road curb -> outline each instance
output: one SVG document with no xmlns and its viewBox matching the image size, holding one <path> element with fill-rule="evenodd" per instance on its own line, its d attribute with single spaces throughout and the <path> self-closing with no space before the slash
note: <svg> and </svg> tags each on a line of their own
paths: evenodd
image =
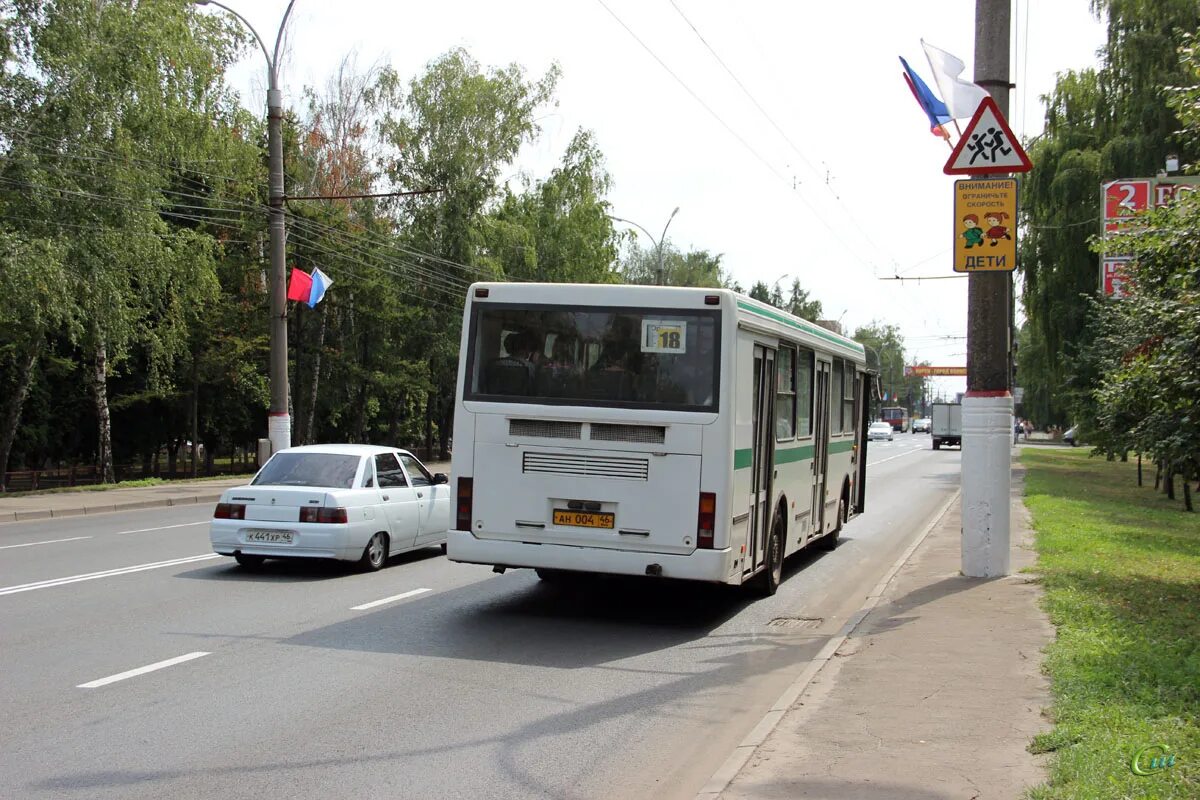
<svg viewBox="0 0 1200 800">
<path fill-rule="evenodd" d="M 60 509 L 8 512 L 0 513 L 0 523 L 35 521 L 77 516 L 187 505 L 193 505 L 217 501 L 224 490 L 214 492 L 159 499 L 109 503 Z"/>
<path fill-rule="evenodd" d="M 866 617 L 879 603 L 888 586 L 926 538 L 941 522 L 943 518 L 960 496 L 960 490 L 956 490 L 934 514 L 931 521 L 904 551 L 870 592 L 862 606 L 818 653 L 796 679 L 784 691 L 756 725 L 695 795 L 696 800 L 714 800 L 726 789 L 749 760 L 755 751 L 775 729 L 786 713 L 802 695 L 808 686 Z"/>
</svg>

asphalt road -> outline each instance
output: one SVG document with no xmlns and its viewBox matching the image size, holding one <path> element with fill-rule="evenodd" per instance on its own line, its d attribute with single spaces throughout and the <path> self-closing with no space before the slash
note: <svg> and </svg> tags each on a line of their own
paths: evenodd
<svg viewBox="0 0 1200 800">
<path fill-rule="evenodd" d="M 733 588 L 612 579 L 549 587 L 525 569 L 496 576 L 489 569 L 448 563 L 436 547 L 397 558 L 381 573 L 361 574 L 338 564 L 269 562 L 262 572 L 247 572 L 208 550 L 207 507 L 180 507 L 0 526 L 0 709 L 0 798 L 284 797 L 295 798 L 687 798 L 694 794 L 806 664 L 859 607 L 865 595 L 959 485 L 959 451 L 932 452 L 928 435 L 904 435 L 869 445 L 868 511 L 846 527 L 838 550 L 793 558 L 777 596 L 758 601 Z"/>
</svg>

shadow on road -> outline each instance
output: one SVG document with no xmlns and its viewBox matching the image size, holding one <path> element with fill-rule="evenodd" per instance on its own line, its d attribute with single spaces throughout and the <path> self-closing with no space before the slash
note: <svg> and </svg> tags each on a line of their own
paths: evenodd
<svg viewBox="0 0 1200 800">
<path fill-rule="evenodd" d="M 231 557 L 200 569 L 194 569 L 179 573 L 176 577 L 194 580 L 243 582 L 282 583 L 336 579 L 361 573 L 355 562 L 307 558 L 283 559 L 269 559 L 260 567 L 251 569 L 237 565 Z M 423 548 L 391 557 L 385 570 L 442 556 L 440 548 L 435 546 Z"/>
</svg>

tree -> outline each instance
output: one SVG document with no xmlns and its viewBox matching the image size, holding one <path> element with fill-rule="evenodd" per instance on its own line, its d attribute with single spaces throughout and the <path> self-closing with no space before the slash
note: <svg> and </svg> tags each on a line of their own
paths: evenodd
<svg viewBox="0 0 1200 800">
<path fill-rule="evenodd" d="M 799 279 L 793 279 L 786 301 L 778 285 L 769 289 L 763 280 L 756 282 L 752 287 L 749 293 L 750 298 L 764 302 L 786 311 L 791 314 L 812 321 L 819 320 L 824 312 L 821 301 L 811 297 L 810 292 L 802 288 Z"/>
<path fill-rule="evenodd" d="M 1184 161 L 1195 161 L 1200 143 L 1195 137 L 1177 136 L 1180 126 L 1167 87 L 1191 84 L 1178 55 L 1180 45 L 1189 43 L 1188 33 L 1200 28 L 1200 6 L 1190 0 L 1094 0 L 1093 10 L 1108 17 L 1108 33 L 1099 68 L 1063 73 L 1046 101 L 1046 131 L 1029 149 L 1034 168 L 1023 185 L 1023 236 L 1020 259 L 1023 281 L 1022 299 L 1028 319 L 1027 341 L 1018 366 L 1018 381 L 1026 390 L 1026 407 L 1037 424 L 1063 423 L 1095 416 L 1092 391 L 1099 376 L 1081 371 L 1079 354 L 1091 344 L 1090 305 L 1080 297 L 1095 293 L 1098 262 L 1087 241 L 1098 232 L 1100 185 L 1104 180 L 1155 175 L 1169 152 L 1177 152 Z"/>
<path fill-rule="evenodd" d="M 436 59 L 403 92 L 398 75 L 385 69 L 378 84 L 378 100 L 382 109 L 380 128 L 387 177 L 399 188 L 438 190 L 436 194 L 409 199 L 397 205 L 396 218 L 405 245 L 416 255 L 422 269 L 411 271 L 411 285 L 426 302 L 413 338 L 429 367 L 433 384 L 425 400 L 426 446 L 432 449 L 436 425 L 441 454 L 446 455 L 450 432 L 463 295 L 468 284 L 481 277 L 495 275 L 481 255 L 487 205 L 498 196 L 501 171 L 513 162 L 521 145 L 537 136 L 536 111 L 551 101 L 560 71 L 554 66 L 539 80 L 529 81 L 519 65 L 485 71 L 464 51 L 458 48 Z"/>
<path fill-rule="evenodd" d="M 1129 449 L 1152 454 L 1165 468 L 1169 487 L 1176 471 L 1184 476 L 1186 509 L 1192 511 L 1188 482 L 1200 476 L 1200 418 L 1196 400 L 1200 385 L 1200 248 L 1195 232 L 1200 229 L 1200 200 L 1188 194 L 1171 207 L 1148 214 L 1120 245 L 1134 256 L 1128 268 L 1132 287 L 1128 298 L 1093 300 L 1096 332 L 1095 344 L 1087 353 L 1101 377 L 1093 394 L 1098 415 L 1086 424 L 1101 452 L 1122 454 Z"/>
<path fill-rule="evenodd" d="M 507 279 L 585 283 L 615 281 L 618 237 L 613 228 L 606 196 L 612 183 L 604 165 L 604 159 L 590 132 L 580 130 L 571 140 L 561 162 L 546 179 L 528 183 L 519 195 L 507 190 L 498 207 L 485 219 L 484 236 L 487 258 Z"/>
<path fill-rule="evenodd" d="M 50 333 L 61 329 L 71 336 L 78 336 L 78 315 L 74 300 L 77 291 L 70 284 L 71 278 L 63 266 L 61 245 L 53 239 L 25 239 L 19 235 L 0 232 L 0 295 L 6 299 L 0 306 L 0 362 L 6 367 L 1 374 L 11 377 L 5 383 L 6 389 L 0 409 L 0 491 L 4 488 L 8 460 L 25 403 Z"/>
<path fill-rule="evenodd" d="M 215 296 L 215 242 L 208 235 L 167 222 L 172 207 L 180 205 L 177 168 L 214 139 L 227 136 L 239 114 L 233 96 L 223 87 L 223 74 L 236 55 L 241 40 L 225 23 L 176 4 L 159 3 L 17 0 L 5 22 L 6 68 L 0 93 L 0 127 L 12 133 L 1 172 L 5 207 L 21 209 L 20 222 L 5 221 L 10 230 L 31 237 L 56 236 L 80 313 L 79 347 L 90 362 L 89 379 L 97 421 L 96 461 L 105 480 L 113 479 L 112 439 L 107 381 L 136 350 L 141 353 L 151 385 L 169 381 L 170 368 L 185 349 L 188 330 L 202 307 Z M 64 213 L 70 218 L 70 228 L 61 224 Z"/>
<path fill-rule="evenodd" d="M 896 326 L 874 322 L 869 325 L 857 328 L 852 338 L 865 346 L 868 369 L 878 374 L 881 393 L 886 394 L 888 399 L 879 401 L 885 405 L 901 404 L 907 406 L 912 412 L 924 396 L 926 379 L 920 376 L 905 376 L 906 357 L 902 335 Z M 872 417 L 878 417 L 873 410 Z"/>
<path fill-rule="evenodd" d="M 722 254 L 715 254 L 705 250 L 693 250 L 685 253 L 676 248 L 670 240 L 663 241 L 663 285 L 716 288 L 728 286 L 730 278 L 721 265 Z M 641 247 L 633 233 L 629 235 L 627 250 L 621 262 L 621 277 L 626 284 L 653 285 L 658 282 L 658 247 Z"/>
</svg>

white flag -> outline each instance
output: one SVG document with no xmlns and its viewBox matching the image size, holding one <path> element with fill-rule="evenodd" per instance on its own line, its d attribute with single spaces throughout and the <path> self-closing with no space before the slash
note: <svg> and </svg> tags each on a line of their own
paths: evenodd
<svg viewBox="0 0 1200 800">
<path fill-rule="evenodd" d="M 328 288 L 332 285 L 333 281 L 324 273 L 319 269 L 314 269 L 312 273 L 312 286 L 310 296 L 307 304 L 313 309 L 323 298 Z"/>
<path fill-rule="evenodd" d="M 959 77 L 965 69 L 964 62 L 952 55 L 921 40 L 922 45 L 926 53 L 933 75 L 949 113 L 956 119 L 972 117 L 982 101 L 989 94 L 986 90 L 974 83 Z"/>
</svg>

